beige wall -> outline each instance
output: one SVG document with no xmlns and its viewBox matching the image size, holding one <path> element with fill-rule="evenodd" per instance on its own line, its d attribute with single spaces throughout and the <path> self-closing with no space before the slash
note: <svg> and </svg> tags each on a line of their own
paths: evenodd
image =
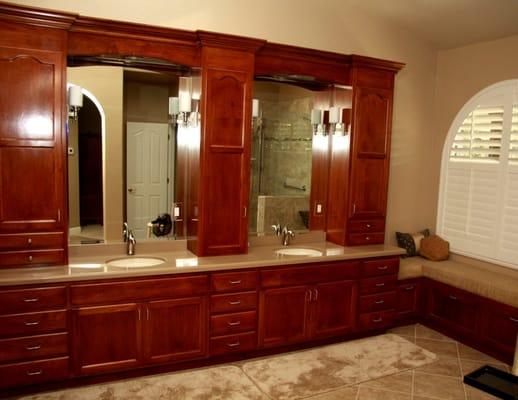
<svg viewBox="0 0 518 400">
<path fill-rule="evenodd" d="M 257 1 L 213 0 L 200 0 L 196 2 L 180 2 L 176 0 L 156 0 L 144 6 L 141 1 L 125 0 L 71 2 L 67 0 L 19 0 L 18 3 L 75 12 L 84 15 L 195 30 L 202 29 L 261 38 L 276 42 L 344 53 L 352 53 L 404 62 L 408 66 L 397 75 L 394 106 L 391 177 L 389 186 L 387 240 L 394 243 L 393 230 L 417 230 L 434 224 L 434 214 L 436 190 L 429 185 L 431 156 L 430 151 L 434 129 L 430 115 L 433 105 L 436 52 L 432 47 L 417 39 L 414 34 L 394 25 L 389 20 L 373 18 L 354 6 L 350 0 L 316 2 L 305 0 L 269 0 Z"/>
<path fill-rule="evenodd" d="M 439 52 L 437 64 L 434 129 L 433 158 L 430 169 L 433 173 L 431 185 L 435 190 L 435 198 L 437 200 L 440 175 L 440 168 L 443 146 L 450 127 L 457 114 L 467 101 L 484 88 L 500 81 L 518 78 L 518 34 L 504 39 L 479 43 L 455 49 Z M 434 219 L 437 213 L 437 201 L 433 209 Z"/>
<path fill-rule="evenodd" d="M 79 85 L 93 94 L 100 103 L 104 110 L 106 119 L 106 133 L 103 139 L 103 168 L 104 172 L 103 181 L 104 233 L 106 242 L 116 242 L 121 240 L 123 216 L 123 151 L 124 147 L 123 136 L 123 69 L 118 67 L 84 67 L 67 69 L 67 79 L 68 83 Z"/>
</svg>

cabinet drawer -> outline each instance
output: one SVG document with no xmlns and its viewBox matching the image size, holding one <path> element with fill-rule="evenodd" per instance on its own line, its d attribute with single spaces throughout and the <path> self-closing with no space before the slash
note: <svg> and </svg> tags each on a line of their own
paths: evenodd
<svg viewBox="0 0 518 400">
<path fill-rule="evenodd" d="M 399 258 L 389 258 L 385 259 L 380 259 L 376 260 L 364 261 L 361 266 L 361 271 L 362 277 L 368 277 L 384 275 L 397 274 L 399 265 Z"/>
<path fill-rule="evenodd" d="M 348 245 L 359 245 L 380 244 L 384 244 L 384 233 L 378 232 L 376 233 L 364 233 L 348 234 Z"/>
<path fill-rule="evenodd" d="M 395 309 L 396 303 L 396 292 L 394 291 L 392 292 L 388 292 L 376 294 L 365 296 L 360 296 L 360 312 L 364 313 L 384 310 Z"/>
<path fill-rule="evenodd" d="M 367 330 L 380 329 L 388 327 L 394 324 L 395 316 L 395 311 L 382 311 L 380 312 L 375 312 L 363 314 L 360 314 L 360 319 L 359 324 L 361 330 Z"/>
<path fill-rule="evenodd" d="M 32 359 L 53 356 L 60 356 L 68 354 L 68 337 L 67 333 L 58 333 L 56 334 L 34 336 L 10 339 L 4 339 L 0 340 L 0 363 L 29 360 Z"/>
<path fill-rule="evenodd" d="M 349 231 L 352 233 L 358 233 L 379 232 L 384 232 L 385 226 L 385 219 L 369 219 L 367 220 L 353 220 L 349 221 Z"/>
<path fill-rule="evenodd" d="M 256 330 L 257 320 L 255 311 L 249 311 L 247 312 L 224 314 L 211 316 L 211 321 L 210 330 L 211 336 L 217 336 L 226 335 L 239 332 L 254 331 Z"/>
<path fill-rule="evenodd" d="M 397 306 L 396 308 L 399 314 L 407 314 L 411 315 L 419 313 L 419 305 L 418 303 L 420 290 L 420 286 L 419 282 L 403 283 L 400 280 L 398 288 L 397 301 Z"/>
<path fill-rule="evenodd" d="M 378 293 L 396 290 L 397 284 L 397 275 L 386 275 L 384 276 L 366 279 L 362 279 L 360 282 L 360 294 L 365 294 Z"/>
<path fill-rule="evenodd" d="M 257 271 L 248 271 L 246 272 L 239 272 L 221 273 L 213 274 L 211 277 L 211 290 L 214 292 L 231 292 L 251 290 L 256 290 L 257 284 Z"/>
<path fill-rule="evenodd" d="M 216 337 L 210 338 L 210 355 L 218 355 L 231 353 L 252 350 L 256 348 L 257 339 L 255 332 L 248 332 L 239 334 Z"/>
<path fill-rule="evenodd" d="M 208 275 L 199 275 L 199 276 L 153 279 L 145 279 L 137 281 L 113 281 L 105 283 L 84 284 L 74 285 L 70 286 L 70 292 L 71 302 L 74 306 L 106 304 L 122 302 L 129 302 L 144 301 L 150 299 L 190 297 L 198 296 L 206 294 L 208 289 Z"/>
<path fill-rule="evenodd" d="M 334 281 L 355 279 L 359 276 L 359 262 L 342 262 L 324 265 L 298 266 L 260 271 L 262 287 L 291 286 L 294 285 L 302 285 Z"/>
<path fill-rule="evenodd" d="M 5 337 L 21 335 L 33 335 L 41 333 L 68 329 L 67 328 L 67 313 L 64 309 L 59 311 L 50 311 L 34 313 L 19 314 L 0 316 L 0 337 Z"/>
<path fill-rule="evenodd" d="M 22 265 L 26 266 L 35 265 L 44 265 L 63 264 L 64 260 L 64 250 L 32 250 L 28 251 L 0 252 L 0 266 L 4 267 L 9 266 L 18 266 Z"/>
<path fill-rule="evenodd" d="M 228 313 L 236 311 L 249 310 L 255 309 L 257 304 L 257 294 L 256 290 L 251 292 L 246 292 L 230 294 L 216 295 L 211 295 L 211 313 Z"/>
<path fill-rule="evenodd" d="M 3 388 L 25 385 L 31 385 L 46 382 L 62 380 L 67 378 L 69 374 L 69 361 L 68 357 L 62 357 L 51 359 L 4 365 L 0 367 L 0 387 Z"/>
<path fill-rule="evenodd" d="M 63 232 L 58 232 L 56 233 L 42 233 L 20 234 L 16 234 L 0 235 L 0 250 L 3 251 L 7 250 L 32 249 L 51 248 L 58 249 L 63 248 Z"/>
<path fill-rule="evenodd" d="M 66 307 L 66 286 L 59 286 L 57 287 L 35 288 L 27 289 L 0 291 L 0 314 L 11 314 L 25 312 L 62 308 Z"/>
</svg>

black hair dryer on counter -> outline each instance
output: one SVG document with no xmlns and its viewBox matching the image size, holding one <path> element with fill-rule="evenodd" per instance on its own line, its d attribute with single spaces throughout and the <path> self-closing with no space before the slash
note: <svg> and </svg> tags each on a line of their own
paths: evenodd
<svg viewBox="0 0 518 400">
<path fill-rule="evenodd" d="M 159 215 L 155 220 L 151 221 L 153 234 L 158 237 L 167 235 L 171 232 L 173 223 L 170 214 L 165 213 Z"/>
</svg>

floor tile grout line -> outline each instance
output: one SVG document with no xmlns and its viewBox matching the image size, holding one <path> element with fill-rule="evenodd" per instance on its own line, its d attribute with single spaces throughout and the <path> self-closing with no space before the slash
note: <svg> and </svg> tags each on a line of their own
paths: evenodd
<svg viewBox="0 0 518 400">
<path fill-rule="evenodd" d="M 238 367 L 243 373 L 248 380 L 258 389 L 260 393 L 264 394 L 268 399 L 274 400 L 270 395 L 262 390 L 254 381 L 245 371 L 241 364 Z"/>
<path fill-rule="evenodd" d="M 414 391 L 415 375 L 415 370 L 416 369 L 412 370 L 412 376 L 411 393 L 411 399 L 415 398 L 414 397 Z"/>
</svg>

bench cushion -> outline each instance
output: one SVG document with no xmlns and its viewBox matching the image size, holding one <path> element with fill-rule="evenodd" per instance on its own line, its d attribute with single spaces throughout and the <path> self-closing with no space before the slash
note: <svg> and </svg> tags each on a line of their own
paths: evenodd
<svg viewBox="0 0 518 400">
<path fill-rule="evenodd" d="M 402 259 L 400 264 L 399 279 L 405 279 L 414 278 L 421 276 L 453 286 L 467 291 L 514 307 L 518 307 L 518 270 L 496 266 L 492 268 L 469 264 L 453 260 L 439 261 L 432 261 L 424 259 L 420 257 L 413 257 L 409 259 Z M 419 265 L 421 268 L 421 274 L 417 275 L 419 271 Z"/>
</svg>

